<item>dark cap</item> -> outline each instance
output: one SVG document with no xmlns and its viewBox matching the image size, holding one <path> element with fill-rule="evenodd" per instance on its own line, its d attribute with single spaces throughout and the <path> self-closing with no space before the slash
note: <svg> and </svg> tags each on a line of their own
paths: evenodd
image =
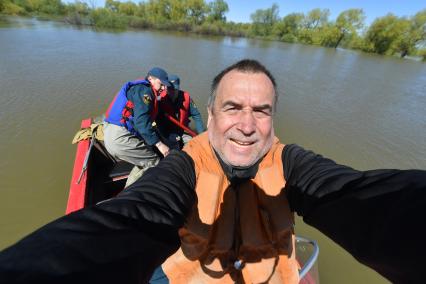
<svg viewBox="0 0 426 284">
<path fill-rule="evenodd" d="M 147 76 L 151 76 L 159 79 L 163 85 L 168 86 L 170 86 L 170 82 L 169 81 L 167 72 L 163 69 L 158 67 L 154 67 L 148 72 Z"/>
<path fill-rule="evenodd" d="M 171 74 L 169 77 L 169 82 L 173 85 L 174 89 L 179 90 L 180 90 L 180 79 L 177 75 Z"/>
</svg>

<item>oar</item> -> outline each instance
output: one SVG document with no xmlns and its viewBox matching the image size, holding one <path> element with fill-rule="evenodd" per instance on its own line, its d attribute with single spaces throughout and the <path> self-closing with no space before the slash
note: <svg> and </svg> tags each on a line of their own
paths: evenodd
<svg viewBox="0 0 426 284">
<path fill-rule="evenodd" d="M 167 118 L 172 122 L 177 125 L 177 126 L 181 128 L 193 137 L 195 137 L 197 135 L 194 131 L 189 128 L 185 126 L 180 122 L 178 121 L 173 117 L 167 113 L 164 113 L 166 117 Z"/>
</svg>

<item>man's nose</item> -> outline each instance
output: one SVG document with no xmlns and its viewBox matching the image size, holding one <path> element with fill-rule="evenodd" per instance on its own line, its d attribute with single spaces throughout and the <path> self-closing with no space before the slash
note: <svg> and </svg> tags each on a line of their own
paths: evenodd
<svg viewBox="0 0 426 284">
<path fill-rule="evenodd" d="M 254 133 L 255 132 L 256 124 L 255 118 L 252 110 L 242 110 L 238 119 L 239 119 L 238 124 L 238 129 L 246 135 L 250 135 Z"/>
</svg>

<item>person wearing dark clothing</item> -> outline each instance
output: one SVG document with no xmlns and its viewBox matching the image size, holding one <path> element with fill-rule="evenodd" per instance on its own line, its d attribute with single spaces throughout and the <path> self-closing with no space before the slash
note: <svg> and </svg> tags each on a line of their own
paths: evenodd
<svg viewBox="0 0 426 284">
<path fill-rule="evenodd" d="M 58 219 L 41 228 L 0 253 L 0 283 L 69 283 L 92 281 L 102 283 L 146 283 L 151 277 L 154 269 L 180 249 L 185 226 L 198 206 L 207 200 L 199 199 L 198 182 L 201 175 L 198 166 L 204 157 L 196 154 L 198 140 L 206 137 L 191 140 L 183 152 L 173 150 L 155 167 L 151 168 L 139 179 L 116 197 Z M 423 283 L 422 268 L 426 247 L 421 245 L 412 250 L 412 235 L 404 229 L 417 227 L 426 221 L 426 171 L 388 169 L 361 171 L 334 162 L 294 144 L 281 145 L 280 156 L 272 158 L 283 168 L 274 168 L 273 176 L 280 172 L 285 183 L 279 194 L 292 211 L 303 217 L 304 222 L 319 230 L 346 250 L 362 263 L 375 270 L 394 283 Z M 208 140 L 214 153 L 212 157 L 219 165 L 231 187 L 248 182 L 260 171 L 272 145 L 280 145 L 274 138 L 271 118 L 276 102 L 275 82 L 271 74 L 258 61 L 242 60 L 221 72 L 213 82 L 209 108 Z M 426 238 L 426 231 L 418 230 L 415 237 L 420 240 Z M 241 190 L 240 197 L 250 193 Z"/>
<path fill-rule="evenodd" d="M 180 78 L 176 75 L 170 74 L 169 79 L 171 86 L 167 88 L 167 95 L 163 97 L 159 105 L 159 112 L 156 119 L 157 129 L 159 134 L 170 148 L 177 149 L 182 149 L 183 145 L 189 141 L 193 135 L 199 134 L 205 131 L 205 128 L 202 117 L 195 103 L 188 92 L 180 89 Z M 195 133 L 189 128 L 190 118 L 194 119 L 195 129 Z"/>
<path fill-rule="evenodd" d="M 189 109 L 188 118 L 192 118 L 194 121 L 196 133 L 199 134 L 206 130 L 204 124 L 201 114 L 192 98 L 187 91 L 180 89 L 180 79 L 177 75 L 171 74 L 169 78 L 171 84 L 171 88 L 169 96 L 172 102 L 177 109 L 182 109 L 185 104 L 186 106 L 186 101 L 189 100 L 189 107 L 186 107 Z"/>
</svg>

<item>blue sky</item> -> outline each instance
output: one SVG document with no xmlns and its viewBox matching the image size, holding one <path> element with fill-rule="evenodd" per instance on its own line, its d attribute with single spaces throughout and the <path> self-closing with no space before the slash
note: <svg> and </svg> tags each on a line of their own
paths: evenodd
<svg viewBox="0 0 426 284">
<path fill-rule="evenodd" d="M 330 19 L 334 20 L 342 11 L 352 8 L 359 8 L 363 9 L 366 16 L 366 24 L 370 24 L 375 18 L 383 16 L 390 12 L 398 16 L 411 16 L 422 9 L 426 9 L 426 1 L 412 0 L 326 0 L 305 0 L 299 1 L 295 0 L 291 1 L 257 0 L 224 0 L 228 3 L 229 11 L 226 15 L 228 21 L 241 22 L 250 22 L 250 14 L 259 9 L 266 9 L 271 7 L 274 3 L 278 4 L 280 18 L 290 13 L 297 12 L 302 12 L 306 14 L 309 11 L 316 8 L 326 9 L 330 9 Z"/>
</svg>

